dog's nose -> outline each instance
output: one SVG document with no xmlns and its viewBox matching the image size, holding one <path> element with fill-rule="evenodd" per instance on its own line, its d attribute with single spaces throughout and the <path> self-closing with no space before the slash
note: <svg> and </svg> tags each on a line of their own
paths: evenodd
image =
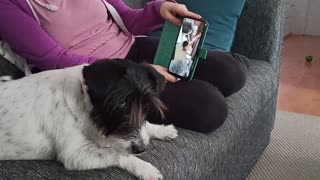
<svg viewBox="0 0 320 180">
<path fill-rule="evenodd" d="M 132 153 L 135 154 L 139 154 L 145 151 L 145 146 L 143 145 L 132 145 Z"/>
</svg>

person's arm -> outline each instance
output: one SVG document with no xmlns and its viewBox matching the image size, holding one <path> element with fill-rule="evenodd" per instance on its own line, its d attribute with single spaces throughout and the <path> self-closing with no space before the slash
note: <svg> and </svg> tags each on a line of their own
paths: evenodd
<svg viewBox="0 0 320 180">
<path fill-rule="evenodd" d="M 160 27 L 161 27 L 164 22 L 164 21 L 160 14 L 160 9 L 161 5 L 166 1 L 164 0 L 156 0 L 146 3 L 143 9 L 133 9 L 129 7 L 121 0 L 107 0 L 107 2 L 111 4 L 117 11 L 121 17 L 125 25 L 129 32 L 135 35 L 139 35 L 148 33 Z"/>
<path fill-rule="evenodd" d="M 113 5 L 120 15 L 125 25 L 130 32 L 135 35 L 145 34 L 150 32 L 154 30 L 163 25 L 164 20 L 168 21 L 178 26 L 182 25 L 181 24 L 181 20 L 176 16 L 179 15 L 183 17 L 188 17 L 200 20 L 201 16 L 195 13 L 188 11 L 185 5 L 176 3 L 176 0 L 156 0 L 146 3 L 143 9 L 133 9 L 129 7 L 121 0 L 106 0 L 112 5 Z"/>
<path fill-rule="evenodd" d="M 64 49 L 53 40 L 42 28 L 36 20 L 31 17 L 23 11 L 15 4 L 11 1 L 0 1 L 0 38 L 9 44 L 12 49 L 17 53 L 27 59 L 28 63 L 36 66 L 42 70 L 46 70 L 63 68 L 88 63 L 94 62 L 96 58 L 86 56 L 76 55 L 69 52 Z"/>
</svg>

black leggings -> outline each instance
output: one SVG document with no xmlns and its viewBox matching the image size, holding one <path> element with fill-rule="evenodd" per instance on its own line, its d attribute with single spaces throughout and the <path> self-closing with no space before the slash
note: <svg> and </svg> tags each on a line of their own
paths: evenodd
<svg viewBox="0 0 320 180">
<path fill-rule="evenodd" d="M 166 115 L 165 124 L 173 124 L 180 127 L 200 132 L 208 133 L 216 129 L 222 125 L 226 118 L 228 110 L 225 98 L 226 97 L 239 91 L 244 85 L 246 80 L 247 68 L 246 64 L 244 63 L 245 57 L 234 54 L 215 51 L 209 51 L 206 60 L 200 60 L 194 75 L 194 79 L 190 81 L 179 81 L 175 83 L 167 83 L 165 90 L 161 95 L 161 100 L 165 103 L 168 108 Z M 145 62 L 152 63 L 154 58 L 159 41 L 159 38 L 144 37 L 136 38 L 136 41 L 126 58 L 136 62 Z"/>
</svg>

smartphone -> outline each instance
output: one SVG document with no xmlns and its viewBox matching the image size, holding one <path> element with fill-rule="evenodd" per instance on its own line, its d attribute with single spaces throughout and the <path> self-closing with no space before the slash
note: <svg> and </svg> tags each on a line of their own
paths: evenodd
<svg viewBox="0 0 320 180">
<path fill-rule="evenodd" d="M 186 17 L 182 19 L 182 25 L 180 26 L 180 30 L 177 37 L 176 36 L 176 41 L 169 65 L 168 70 L 169 73 L 179 78 L 186 80 L 190 80 L 192 77 L 199 59 L 198 52 L 199 46 L 202 46 L 208 25 L 206 21 L 202 20 L 197 20 Z"/>
</svg>

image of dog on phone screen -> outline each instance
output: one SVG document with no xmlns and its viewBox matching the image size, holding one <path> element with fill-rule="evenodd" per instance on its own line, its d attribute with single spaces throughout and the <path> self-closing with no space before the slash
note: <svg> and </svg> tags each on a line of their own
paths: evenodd
<svg viewBox="0 0 320 180">
<path fill-rule="evenodd" d="M 198 45 L 199 44 L 204 27 L 204 23 L 203 22 L 199 20 L 195 20 L 187 18 L 184 18 L 183 22 L 180 29 L 180 32 L 177 38 L 174 54 L 169 66 L 169 71 L 182 77 L 188 78 L 187 77 L 189 76 L 190 72 L 196 53 Z"/>
</svg>

